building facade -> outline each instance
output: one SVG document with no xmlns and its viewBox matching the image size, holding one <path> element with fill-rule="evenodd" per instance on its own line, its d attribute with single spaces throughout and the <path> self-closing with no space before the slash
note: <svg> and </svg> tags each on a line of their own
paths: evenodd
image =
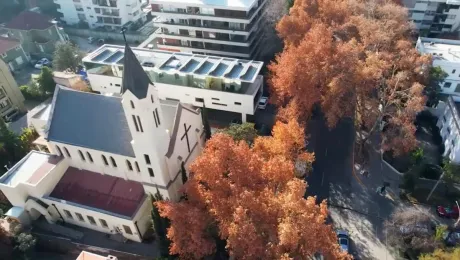
<svg viewBox="0 0 460 260">
<path fill-rule="evenodd" d="M 11 71 L 14 71 L 20 69 L 25 65 L 29 64 L 30 57 L 23 49 L 19 40 L 9 37 L 0 36 L 0 55 L 2 60 L 7 63 Z"/>
<path fill-rule="evenodd" d="M 51 57 L 55 49 L 56 42 L 61 42 L 68 41 L 69 37 L 65 33 L 62 28 L 59 28 L 56 23 L 51 18 L 39 13 L 28 11 L 23 11 L 17 16 L 13 18 L 10 22 L 5 25 L 9 35 L 14 38 L 20 40 L 23 50 L 29 55 L 34 55 L 38 57 Z"/>
<path fill-rule="evenodd" d="M 86 23 L 91 28 L 103 27 L 110 30 L 119 30 L 124 25 L 130 22 L 145 21 L 145 15 L 142 11 L 140 0 L 56 0 L 57 8 L 58 12 L 62 13 L 61 20 L 67 24 L 74 25 L 81 23 Z"/>
<path fill-rule="evenodd" d="M 181 166 L 187 167 L 200 154 L 204 144 L 204 133 L 200 110 L 181 103 L 160 101 L 156 87 L 151 83 L 132 51 L 126 45 L 121 97 L 109 96 L 77 91 L 60 86 L 57 86 L 50 106 L 40 110 L 40 119 L 47 122 L 43 132 L 50 153 L 33 151 L 12 167 L 0 179 L 0 189 L 13 206 L 14 216 L 25 223 L 35 220 L 42 215 L 50 223 L 66 222 L 135 241 L 142 241 L 142 237 L 151 225 L 150 213 L 151 209 L 150 194 L 160 193 L 164 199 L 176 201 L 180 198 L 179 188 L 183 185 L 181 175 Z"/>
<path fill-rule="evenodd" d="M 460 25 L 460 0 L 402 0 L 403 4 L 408 8 L 409 19 L 413 21 L 417 29 L 424 32 L 433 34 L 457 31 Z"/>
<path fill-rule="evenodd" d="M 261 28 L 262 16 L 264 12 L 264 8 L 268 0 L 245 0 L 241 1 L 207 0 L 192 1 L 180 0 L 170 1 L 154 0 L 150 2 L 152 6 L 152 14 L 157 17 L 153 20 L 155 25 L 158 29 L 151 38 L 143 43 L 140 47 L 144 47 L 151 43 L 159 49 L 180 52 L 190 52 L 196 54 L 214 55 L 250 59 L 254 59 L 258 56 L 263 32 Z"/>
<path fill-rule="evenodd" d="M 25 99 L 20 91 L 18 86 L 11 73 L 9 68 L 4 61 L 0 60 L 0 116 L 3 117 L 16 110 L 25 111 L 24 102 Z"/>
<path fill-rule="evenodd" d="M 456 95 L 460 96 L 460 41 L 456 40 L 452 40 L 432 38 L 426 38 L 420 37 L 417 42 L 416 47 L 418 51 L 422 54 L 428 54 L 432 55 L 433 59 L 433 67 L 440 67 L 448 75 L 442 84 L 441 89 L 442 93 L 452 95 Z"/>
<path fill-rule="evenodd" d="M 263 76 L 259 75 L 263 65 L 262 62 L 185 53 L 179 53 L 141 48 L 132 48 L 150 79 L 157 87 L 160 100 L 178 101 L 200 107 L 205 107 L 212 109 L 238 113 L 242 115 L 242 121 L 246 121 L 246 115 L 254 115 L 263 92 Z M 83 59 L 92 90 L 104 93 L 119 93 L 122 83 L 122 79 L 124 54 L 121 46 L 109 45 L 104 45 Z"/>
<path fill-rule="evenodd" d="M 460 97 L 454 96 L 450 96 L 446 102 L 440 102 L 437 108 L 438 118 L 437 126 L 439 127 L 441 136 L 445 147 L 443 157 L 447 157 L 453 162 L 459 164 L 460 162 L 460 138 L 459 140 L 460 132 Z"/>
</svg>

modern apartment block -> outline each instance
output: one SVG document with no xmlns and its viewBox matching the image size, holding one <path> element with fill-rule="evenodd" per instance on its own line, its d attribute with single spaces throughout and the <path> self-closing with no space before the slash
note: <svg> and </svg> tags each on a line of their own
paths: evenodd
<svg viewBox="0 0 460 260">
<path fill-rule="evenodd" d="M 24 98 L 21 92 L 8 67 L 4 61 L 0 58 L 0 117 L 4 117 L 10 114 L 15 111 L 25 111 L 24 102 Z"/>
<path fill-rule="evenodd" d="M 120 29 L 124 25 L 130 22 L 135 22 L 140 20 L 145 21 L 145 16 L 141 9 L 141 0 L 53 0 L 58 5 L 57 10 L 64 16 L 60 19 L 69 25 L 73 25 L 81 23 L 87 23 L 90 28 L 94 28 L 103 27 L 110 30 Z"/>
<path fill-rule="evenodd" d="M 460 0 L 402 0 L 403 4 L 408 8 L 409 17 L 414 23 L 418 30 L 433 34 L 458 31 L 457 30 L 460 24 Z"/>
<path fill-rule="evenodd" d="M 178 101 L 198 107 L 206 106 L 211 109 L 227 111 L 240 114 L 244 123 L 247 115 L 254 115 L 263 92 L 263 76 L 259 75 L 263 62 L 186 53 L 165 51 L 142 48 L 132 48 L 140 63 L 159 93 L 159 98 L 163 100 Z M 92 89 L 105 94 L 114 93 L 120 93 L 123 71 L 124 51 L 122 46 L 110 45 L 105 45 L 86 56 L 83 60 Z"/>
<path fill-rule="evenodd" d="M 431 54 L 433 57 L 433 66 L 437 67 L 438 66 L 442 68 L 448 75 L 444 81 L 441 87 L 442 93 L 447 94 L 460 96 L 460 40 L 452 40 L 432 38 L 426 38 L 420 37 L 417 42 L 416 47 L 418 51 L 422 54 Z"/>
<path fill-rule="evenodd" d="M 261 22 L 267 0 L 199 0 L 195 1 L 183 0 L 175 0 L 171 1 L 161 0 L 151 0 L 153 16 L 157 16 L 154 20 L 154 25 L 159 28 L 152 37 L 153 43 L 147 41 L 139 47 L 144 47 L 151 43 L 159 49 L 180 52 L 190 52 L 196 54 L 214 55 L 255 59 L 260 49 L 258 47 L 262 38 Z"/>
<path fill-rule="evenodd" d="M 456 96 L 451 96 L 444 102 L 440 102 L 437 108 L 438 120 L 437 125 L 440 130 L 440 134 L 442 138 L 445 149 L 443 157 L 448 157 L 452 162 L 456 163 L 460 163 L 460 143 L 458 138 L 460 134 L 460 97 Z"/>
</svg>

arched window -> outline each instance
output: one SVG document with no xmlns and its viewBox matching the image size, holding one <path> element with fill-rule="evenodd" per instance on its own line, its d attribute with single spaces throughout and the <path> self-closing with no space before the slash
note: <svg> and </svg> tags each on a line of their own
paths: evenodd
<svg viewBox="0 0 460 260">
<path fill-rule="evenodd" d="M 135 106 L 133 101 L 131 100 L 130 102 L 132 109 L 135 109 Z"/>
<path fill-rule="evenodd" d="M 107 160 L 105 156 L 103 155 L 102 154 L 102 159 L 105 165 L 108 166 L 109 165 Z"/>
<path fill-rule="evenodd" d="M 139 167 L 138 162 L 135 162 L 136 171 L 139 172 L 140 172 L 140 168 Z"/>
<path fill-rule="evenodd" d="M 134 170 L 133 169 L 131 162 L 128 160 L 126 160 L 127 167 L 129 170 L 130 171 Z"/>
<path fill-rule="evenodd" d="M 67 148 L 65 147 L 64 146 L 64 150 L 67 156 L 67 157 L 71 158 L 71 156 Z"/>
<path fill-rule="evenodd" d="M 87 157 L 90 162 L 93 163 L 93 159 L 90 153 L 88 152 L 86 152 Z"/>
<path fill-rule="evenodd" d="M 82 161 L 86 161 L 86 160 L 82 152 L 80 151 L 82 150 L 78 150 L 78 152 L 80 156 Z"/>
<path fill-rule="evenodd" d="M 56 145 L 56 149 L 59 156 L 63 156 L 62 152 L 59 146 Z"/>
<path fill-rule="evenodd" d="M 151 102 L 154 103 L 154 98 L 152 94 L 151 97 Z"/>
<path fill-rule="evenodd" d="M 110 155 L 110 159 L 113 167 L 117 167 L 117 165 L 115 159 L 111 156 Z"/>
</svg>

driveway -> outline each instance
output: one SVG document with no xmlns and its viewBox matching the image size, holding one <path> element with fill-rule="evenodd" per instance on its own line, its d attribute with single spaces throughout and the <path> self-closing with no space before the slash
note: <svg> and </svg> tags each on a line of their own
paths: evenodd
<svg viewBox="0 0 460 260">
<path fill-rule="evenodd" d="M 75 43 L 78 46 L 80 50 L 86 54 L 91 52 L 95 50 L 99 47 L 96 43 L 90 44 L 87 39 L 87 38 L 76 36 L 69 36 L 71 41 Z"/>
</svg>

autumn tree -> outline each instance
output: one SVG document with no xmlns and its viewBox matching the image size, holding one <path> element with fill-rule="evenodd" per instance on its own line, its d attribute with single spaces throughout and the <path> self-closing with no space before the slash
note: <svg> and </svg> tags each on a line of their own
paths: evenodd
<svg viewBox="0 0 460 260">
<path fill-rule="evenodd" d="M 170 252 L 185 258 L 199 259 L 216 252 L 216 240 L 224 240 L 230 256 L 239 259 L 308 259 L 316 253 L 321 253 L 328 259 L 351 259 L 338 248 L 336 235 L 331 226 L 325 223 L 328 213 L 325 201 L 318 205 L 313 197 L 304 198 L 306 186 L 304 181 L 295 177 L 295 161 L 300 160 L 313 160 L 313 155 L 304 151 L 305 138 L 302 127 L 294 121 L 287 123 L 278 122 L 275 126 L 272 137 L 257 137 L 252 148 L 244 141 L 234 141 L 232 137 L 221 133 L 215 134 L 207 143 L 203 152 L 190 167 L 190 178 L 183 188 L 188 200 L 176 203 L 170 202 L 158 202 L 161 215 L 171 220 L 171 227 L 168 231 L 168 237 L 172 242 Z"/>
<path fill-rule="evenodd" d="M 282 110 L 289 109 L 288 113 L 281 111 L 280 115 L 295 115 L 302 121 L 308 118 L 315 106 L 319 105 L 324 113 L 329 127 L 333 127 L 344 117 L 353 118 L 357 131 L 356 142 L 360 154 L 368 138 L 384 129 L 382 136 L 382 149 L 393 150 L 395 154 L 411 151 L 416 146 L 414 120 L 416 115 L 423 107 L 426 101 L 423 93 L 424 87 L 421 83 L 426 82 L 431 64 L 429 57 L 419 55 L 413 46 L 410 38 L 412 27 L 407 18 L 407 10 L 389 0 L 374 0 L 370 1 L 358 0 L 296 0 L 288 15 L 282 18 L 277 27 L 278 32 L 284 42 L 284 50 L 270 66 L 271 76 L 270 80 L 273 96 L 272 101 L 282 107 Z"/>
</svg>

